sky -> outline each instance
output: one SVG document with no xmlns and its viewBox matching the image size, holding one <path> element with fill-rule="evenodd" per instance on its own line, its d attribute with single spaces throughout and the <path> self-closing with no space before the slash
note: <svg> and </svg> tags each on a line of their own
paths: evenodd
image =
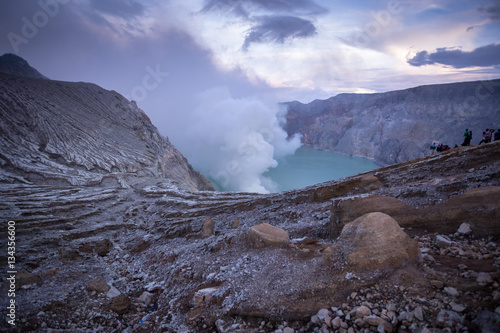
<svg viewBox="0 0 500 333">
<path fill-rule="evenodd" d="M 284 111 L 277 103 L 294 100 L 307 103 L 315 99 L 325 99 L 340 93 L 367 93 L 391 91 L 429 84 L 500 78 L 500 0 L 397 0 L 381 1 L 359 0 L 136 0 L 0 0 L 0 54 L 13 53 L 22 57 L 45 76 L 55 80 L 92 82 L 135 101 L 150 117 L 162 134 L 169 137 L 194 165 L 234 190 L 249 189 L 264 192 L 269 188 L 261 172 L 275 165 L 277 156 L 292 153 L 300 144 L 300 138 L 285 138 L 281 127 Z M 249 164 L 259 176 L 247 185 L 235 181 Z M 268 156 L 262 161 L 256 161 L 256 156 Z"/>
</svg>

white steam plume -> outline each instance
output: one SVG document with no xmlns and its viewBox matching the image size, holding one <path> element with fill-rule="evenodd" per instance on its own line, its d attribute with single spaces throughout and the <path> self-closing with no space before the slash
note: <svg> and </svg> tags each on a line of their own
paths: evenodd
<svg viewBox="0 0 500 333">
<path fill-rule="evenodd" d="M 190 115 L 183 136 L 182 150 L 193 166 L 207 176 L 224 190 L 263 193 L 273 192 L 276 185 L 262 174 L 269 169 L 277 166 L 276 158 L 294 153 L 296 149 L 300 147 L 300 137 L 296 136 L 287 141 L 287 134 L 280 125 L 284 118 L 284 110 L 278 103 L 255 97 L 238 99 L 232 98 L 227 88 L 215 88 L 205 92 L 199 96 L 199 104 Z"/>
</svg>

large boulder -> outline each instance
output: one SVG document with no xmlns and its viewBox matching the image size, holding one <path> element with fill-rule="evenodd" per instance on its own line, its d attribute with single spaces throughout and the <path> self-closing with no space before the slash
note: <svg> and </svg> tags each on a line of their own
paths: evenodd
<svg viewBox="0 0 500 333">
<path fill-rule="evenodd" d="M 346 224 L 353 221 L 359 217 L 368 213 L 375 212 L 381 212 L 391 216 L 401 225 L 412 219 L 416 212 L 415 209 L 398 199 L 391 197 L 376 195 L 365 197 L 357 197 L 344 200 L 338 200 L 333 203 L 331 207 L 331 221 L 330 225 L 332 236 L 338 236 Z"/>
<path fill-rule="evenodd" d="M 263 223 L 252 227 L 249 232 L 249 237 L 250 243 L 254 246 L 258 248 L 269 246 L 283 246 L 289 244 L 289 237 L 288 233 L 284 230 L 273 226 L 267 223 Z"/>
<path fill-rule="evenodd" d="M 388 215 L 380 212 L 376 212 L 366 214 L 345 225 L 343 229 L 338 242 L 334 246 L 337 251 L 346 261 L 348 265 L 357 270 L 383 270 L 395 268 L 410 264 L 416 264 L 419 260 L 419 254 L 417 245 L 401 228 L 395 219 Z"/>
</svg>

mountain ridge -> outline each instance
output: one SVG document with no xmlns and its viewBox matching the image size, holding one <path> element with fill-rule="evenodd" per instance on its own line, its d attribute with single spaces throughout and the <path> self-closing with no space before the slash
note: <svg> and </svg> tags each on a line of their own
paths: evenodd
<svg viewBox="0 0 500 333">
<path fill-rule="evenodd" d="M 302 133 L 303 143 L 314 148 L 373 159 L 379 164 L 384 165 L 405 161 L 428 154 L 431 142 L 437 140 L 450 146 L 459 145 L 464 141 L 462 135 L 466 128 L 473 129 L 473 143 L 480 142 L 481 132 L 488 128 L 497 127 L 496 121 L 500 113 L 500 79 L 486 81 L 474 81 L 434 85 L 427 85 L 390 92 L 371 94 L 340 94 L 325 100 L 318 100 L 305 104 L 294 102 L 285 103 L 288 107 L 285 128 L 290 136 L 296 133 Z"/>
<path fill-rule="evenodd" d="M 28 62 L 22 58 L 12 53 L 8 53 L 0 56 L 0 73 L 9 74 L 19 76 L 40 79 L 48 79 L 34 68 L 30 66 Z"/>
<path fill-rule="evenodd" d="M 23 76 L 23 72 L 16 75 L 0 73 L 0 108 L 2 115 L 0 141 L 0 182 L 51 183 L 63 182 L 73 184 L 113 184 L 126 187 L 138 182 L 169 178 L 177 185 L 194 191 L 214 189 L 207 179 L 192 168 L 185 157 L 166 139 L 160 133 L 143 111 L 116 92 L 106 90 L 90 83 L 56 81 Z"/>
</svg>

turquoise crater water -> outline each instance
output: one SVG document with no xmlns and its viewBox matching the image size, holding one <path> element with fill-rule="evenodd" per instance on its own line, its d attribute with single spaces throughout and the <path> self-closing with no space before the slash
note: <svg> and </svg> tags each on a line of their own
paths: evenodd
<svg viewBox="0 0 500 333">
<path fill-rule="evenodd" d="M 277 192 L 297 189 L 324 182 L 358 174 L 380 168 L 372 161 L 365 158 L 346 156 L 330 152 L 316 150 L 305 146 L 303 146 L 296 150 L 295 155 L 290 155 L 278 160 L 278 166 L 267 171 L 264 175 L 269 178 L 277 184 Z"/>
</svg>

